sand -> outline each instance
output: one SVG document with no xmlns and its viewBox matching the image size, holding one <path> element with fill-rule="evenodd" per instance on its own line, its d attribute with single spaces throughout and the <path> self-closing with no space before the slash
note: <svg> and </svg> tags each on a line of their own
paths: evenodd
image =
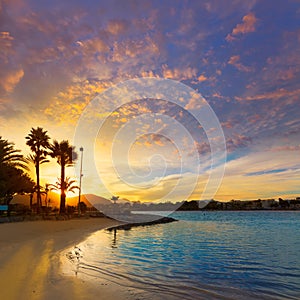
<svg viewBox="0 0 300 300">
<path fill-rule="evenodd" d="M 60 265 L 62 252 L 82 241 L 95 231 L 113 226 L 119 222 L 105 218 L 91 218 L 89 219 L 76 219 L 64 221 L 40 221 L 24 222 L 0 224 L 0 298 L 5 300 L 24 299 L 44 299 L 109 299 L 137 299 L 132 292 L 110 282 L 97 282 L 97 284 L 72 276 L 65 276 L 61 271 Z"/>
</svg>

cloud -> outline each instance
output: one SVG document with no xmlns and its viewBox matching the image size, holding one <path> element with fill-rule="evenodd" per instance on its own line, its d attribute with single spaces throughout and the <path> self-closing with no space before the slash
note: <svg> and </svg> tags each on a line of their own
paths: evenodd
<svg viewBox="0 0 300 300">
<path fill-rule="evenodd" d="M 211 152 L 211 149 L 209 143 L 207 142 L 198 143 L 197 141 L 194 141 L 194 145 L 200 155 L 207 154 Z"/>
<path fill-rule="evenodd" d="M 230 4 L 217 0 L 166 4 L 155 2 L 103 3 L 96 6 L 90 1 L 69 3 L 56 0 L 51 2 L 15 0 L 1 1 L 0 18 L 1 22 L 0 37 L 0 69 L 1 129 L 4 134 L 11 134 L 24 148 L 24 127 L 41 126 L 53 132 L 53 136 L 68 138 L 73 136 L 74 125 L 87 104 L 99 93 L 116 83 L 142 76 L 161 77 L 185 81 L 204 95 L 225 127 L 228 147 L 232 158 L 235 150 L 239 154 L 254 151 L 262 146 L 272 149 L 275 161 L 278 153 L 286 155 L 288 161 L 290 154 L 296 154 L 298 147 L 296 143 L 299 133 L 299 124 L 289 125 L 287 121 L 298 120 L 299 102 L 299 51 L 300 32 L 296 25 L 297 12 L 293 12 L 293 5 L 286 4 L 275 8 L 269 3 L 252 0 L 235 0 Z M 202 138 L 201 130 L 186 111 L 164 106 L 162 102 L 155 105 L 146 105 L 127 107 L 117 112 L 114 117 L 119 118 L 119 128 L 127 121 L 140 114 L 154 112 L 166 114 L 186 128 L 199 143 L 196 147 L 201 155 L 210 149 L 207 140 Z M 263 16 L 265 26 L 261 26 L 257 35 L 251 34 L 251 43 L 228 43 L 223 39 L 227 36 L 227 41 L 236 40 L 258 29 L 258 16 Z M 160 147 L 171 143 L 154 136 L 147 142 L 163 153 L 172 147 Z M 182 101 L 181 105 L 190 110 L 200 110 L 203 104 L 200 99 L 190 97 L 187 102 Z M 95 110 L 95 115 L 103 117 L 110 107 L 118 107 L 114 95 L 99 110 Z M 167 128 L 162 134 L 176 134 L 174 128 Z M 244 186 L 249 184 L 238 180 L 238 176 L 229 178 Z M 228 181 L 227 192 L 233 191 L 232 182 Z M 146 124 L 141 124 L 140 130 L 147 133 Z M 270 167 L 260 160 L 261 169 Z M 144 146 L 145 152 L 151 152 L 154 148 Z M 263 14 L 271 9 L 276 15 Z M 183 149 L 188 149 L 194 146 L 191 142 Z M 246 165 L 242 165 L 238 171 L 242 173 Z M 279 24 L 278 19 L 288 22 Z M 279 146 L 275 139 L 281 138 Z M 160 126 L 166 124 L 162 118 Z M 256 163 L 254 157 L 250 164 Z M 190 167 L 195 166 L 189 161 Z M 259 155 L 252 155 L 259 159 Z"/>
<path fill-rule="evenodd" d="M 201 109 L 202 106 L 203 108 L 203 105 L 206 105 L 206 102 L 199 94 L 195 93 L 193 94 L 192 94 L 190 98 L 188 103 L 186 104 L 184 108 L 187 110 L 196 110 Z"/>
<path fill-rule="evenodd" d="M 254 13 L 250 12 L 250 13 L 244 16 L 242 20 L 242 23 L 237 24 L 237 25 L 232 31 L 232 33 L 227 35 L 226 40 L 229 42 L 234 40 L 235 38 L 235 36 L 244 34 L 252 32 L 255 32 L 256 28 L 257 18 L 256 18 Z"/>
<path fill-rule="evenodd" d="M 252 68 L 248 67 L 244 65 L 240 62 L 240 56 L 238 55 L 233 55 L 235 56 L 231 56 L 228 62 L 228 64 L 235 66 L 239 71 L 248 72 L 252 71 Z"/>
<path fill-rule="evenodd" d="M 152 147 L 156 145 L 162 147 L 168 145 L 166 144 L 170 144 L 170 140 L 164 136 L 160 134 L 156 133 L 153 133 L 149 134 L 144 134 L 141 136 L 139 138 L 137 142 L 140 145 L 144 145 L 148 147 Z"/>
<path fill-rule="evenodd" d="M 137 38 L 133 39 L 133 38 L 128 39 L 114 42 L 112 48 L 111 62 L 127 63 L 136 64 L 139 58 L 145 59 L 145 64 L 148 60 L 150 66 L 150 61 L 160 54 L 160 50 L 159 45 L 155 40 L 155 39 L 148 35 L 147 35 L 142 38 Z"/>
<path fill-rule="evenodd" d="M 8 63 L 9 62 L 9 58 L 12 54 L 14 52 L 12 46 L 14 39 L 8 31 L 3 31 L 1 32 L 0 33 L 0 47 L 1 49 L 0 54 L 0 58 L 4 63 Z"/>
<path fill-rule="evenodd" d="M 107 30 L 110 34 L 117 35 L 124 34 L 129 29 L 129 25 L 128 21 L 124 20 L 109 20 L 107 26 Z"/>
<path fill-rule="evenodd" d="M 276 151 L 274 152 L 279 151 L 300 151 L 300 145 L 290 146 L 291 145 L 286 145 L 284 146 L 279 146 L 272 148 L 272 151 Z"/>
<path fill-rule="evenodd" d="M 178 80 L 183 80 L 192 79 L 197 77 L 197 70 L 196 68 L 188 67 L 174 68 L 172 69 L 168 67 L 169 66 L 165 64 L 163 65 L 162 66 L 162 74 L 164 78 Z"/>
<path fill-rule="evenodd" d="M 267 57 L 265 66 L 262 71 L 262 79 L 266 82 L 275 85 L 284 85 L 297 83 L 298 81 L 300 70 L 300 30 L 296 30 L 292 32 L 284 32 L 280 38 L 281 40 L 278 50 L 275 55 L 271 55 L 272 53 Z"/>
<path fill-rule="evenodd" d="M 207 80 L 208 78 L 204 75 L 202 74 L 197 78 L 199 82 L 203 82 Z"/>
<path fill-rule="evenodd" d="M 85 81 L 74 83 L 67 86 L 61 91 L 54 96 L 48 106 L 44 109 L 44 113 L 48 118 L 57 122 L 61 122 L 73 124 L 75 123 L 87 104 L 98 94 L 104 91 L 110 85 L 105 82 L 98 81 L 92 80 L 85 80 Z"/>
<path fill-rule="evenodd" d="M 290 152 L 289 156 L 285 151 L 275 153 L 271 150 L 266 150 L 262 152 L 258 151 L 228 162 L 226 164 L 226 169 L 222 184 L 217 194 L 216 198 L 225 200 L 232 199 L 254 199 L 272 197 L 280 197 L 287 194 L 289 190 L 299 190 L 299 164 L 297 159 L 298 152 Z M 282 170 L 282 172 L 274 172 L 274 170 Z M 247 176 L 247 174 L 253 174 L 253 176 Z M 255 175 L 255 173 L 260 175 Z"/>
<path fill-rule="evenodd" d="M 20 82 L 24 75 L 24 71 L 23 69 L 20 69 L 16 70 L 12 70 L 10 71 L 1 78 L 0 84 L 6 93 L 11 93 L 19 82 Z"/>
<path fill-rule="evenodd" d="M 238 149 L 243 148 L 244 148 L 250 145 L 252 141 L 252 138 L 250 137 L 245 136 L 241 134 L 237 134 L 232 137 L 226 140 L 226 147 L 228 151 L 229 152 L 233 152 Z"/>
<path fill-rule="evenodd" d="M 97 38 L 93 38 L 85 40 L 79 40 L 76 42 L 77 44 L 81 49 L 82 53 L 86 56 L 94 55 L 99 52 L 105 52 L 109 51 L 109 48 L 104 41 L 100 38 L 96 37 Z"/>
<path fill-rule="evenodd" d="M 275 91 L 269 92 L 268 92 L 261 94 L 251 96 L 239 97 L 235 97 L 236 100 L 241 101 L 250 101 L 269 100 L 277 100 L 282 98 L 289 97 L 292 99 L 296 99 L 297 100 L 300 94 L 300 89 L 289 91 L 285 89 L 282 88 Z"/>
</svg>

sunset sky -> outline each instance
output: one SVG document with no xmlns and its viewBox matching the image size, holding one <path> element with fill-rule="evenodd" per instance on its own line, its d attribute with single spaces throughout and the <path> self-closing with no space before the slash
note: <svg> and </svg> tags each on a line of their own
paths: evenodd
<svg viewBox="0 0 300 300">
<path fill-rule="evenodd" d="M 0 136 L 13 142 L 26 156 L 30 150 L 25 144 L 25 137 L 32 127 L 42 126 L 51 137 L 59 140 L 67 139 L 77 147 L 84 146 L 83 191 L 109 197 L 113 194 L 132 200 L 151 201 L 168 200 L 177 201 L 186 199 L 185 191 L 190 191 L 189 199 L 205 199 L 209 194 L 202 194 L 210 172 L 222 172 L 223 165 L 220 156 L 212 165 L 210 154 L 212 147 L 210 138 L 222 144 L 222 135 L 214 136 L 217 123 L 205 126 L 201 109 L 210 107 L 215 114 L 224 133 L 227 160 L 222 183 L 213 198 L 220 200 L 294 197 L 300 194 L 300 0 L 174 1 L 75 1 L 0 0 Z M 198 96 L 177 100 L 175 91 L 172 99 L 161 99 L 158 90 L 155 98 L 137 99 L 133 96 L 129 104 L 121 101 L 114 88 L 130 79 L 149 77 L 174 80 L 194 90 Z M 55 183 L 59 168 L 54 160 L 41 168 L 42 182 Z M 88 144 L 88 133 L 84 134 L 86 120 L 92 111 L 94 144 Z M 82 121 L 80 139 L 76 134 L 81 116 Z M 96 97 L 110 88 L 112 94 Z M 200 116 L 200 125 L 192 115 Z M 70 167 L 68 175 L 73 176 L 74 171 Z M 91 173 L 94 165 L 98 176 Z M 211 120 L 208 114 L 203 117 Z"/>
</svg>

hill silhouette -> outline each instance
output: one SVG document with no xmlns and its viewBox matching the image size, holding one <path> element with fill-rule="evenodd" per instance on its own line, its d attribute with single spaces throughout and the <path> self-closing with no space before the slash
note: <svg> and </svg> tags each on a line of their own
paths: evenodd
<svg viewBox="0 0 300 300">
<path fill-rule="evenodd" d="M 113 203 L 109 200 L 103 197 L 92 194 L 87 194 L 85 195 L 81 195 L 81 202 L 83 202 L 88 206 L 86 207 L 91 207 L 95 205 L 96 204 L 105 205 Z M 52 207 L 59 207 L 60 199 L 60 195 L 56 193 L 52 192 L 48 192 L 48 198 L 46 199 L 50 200 L 49 204 L 48 205 Z M 28 195 L 16 195 L 12 201 L 12 204 L 22 204 L 28 206 L 29 206 L 30 200 L 30 196 Z M 78 195 L 71 197 L 67 197 L 66 205 L 73 206 L 77 206 L 78 204 Z M 46 205 L 45 200 L 45 196 L 42 195 L 42 206 Z M 34 195 L 33 200 L 33 204 L 36 203 L 36 195 Z"/>
</svg>

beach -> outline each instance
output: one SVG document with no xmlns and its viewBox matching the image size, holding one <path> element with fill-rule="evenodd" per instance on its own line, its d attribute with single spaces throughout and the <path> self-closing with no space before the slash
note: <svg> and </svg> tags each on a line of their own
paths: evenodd
<svg viewBox="0 0 300 300">
<path fill-rule="evenodd" d="M 20 299 L 82 299 L 155 300 L 232 299 L 261 299 L 268 300 L 299 299 L 299 252 L 300 246 L 299 211 L 273 212 L 263 211 L 251 212 L 225 211 L 205 212 L 193 211 L 191 212 L 176 212 L 171 215 L 178 221 L 152 226 L 133 226 L 128 231 L 126 226 L 116 228 L 121 222 L 106 218 L 75 219 L 62 221 L 29 221 L 0 224 L 0 291 L 1 299 L 9 300 Z M 115 230 L 103 230 L 112 226 Z"/>
<path fill-rule="evenodd" d="M 119 224 L 120 222 L 106 218 L 92 218 L 88 219 L 75 219 L 64 221 L 41 221 L 21 222 L 0 224 L 0 281 L 1 299 L 55 299 L 59 297 L 61 299 L 132 299 L 129 292 L 114 284 L 109 282 L 98 282 L 96 287 L 93 283 L 77 278 L 76 276 L 66 276 L 60 271 L 61 255 L 65 249 L 72 247 L 89 236 L 93 232 Z"/>
</svg>

